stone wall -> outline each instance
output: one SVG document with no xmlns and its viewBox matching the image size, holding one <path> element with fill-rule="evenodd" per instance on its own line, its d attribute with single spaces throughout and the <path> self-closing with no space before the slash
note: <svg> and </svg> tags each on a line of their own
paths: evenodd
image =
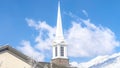
<svg viewBox="0 0 120 68">
<path fill-rule="evenodd" d="M 55 58 L 57 59 L 52 59 L 52 63 L 57 64 L 55 65 L 65 66 L 69 66 L 69 59 L 59 58 Z"/>
</svg>

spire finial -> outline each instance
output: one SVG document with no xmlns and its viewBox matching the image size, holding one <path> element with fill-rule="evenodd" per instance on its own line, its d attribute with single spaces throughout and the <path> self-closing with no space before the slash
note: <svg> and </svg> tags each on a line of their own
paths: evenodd
<svg viewBox="0 0 120 68">
<path fill-rule="evenodd" d="M 64 39 L 63 35 L 62 26 L 62 22 L 60 9 L 60 0 L 58 2 L 58 9 L 57 20 L 57 24 L 56 35 L 56 39 L 60 40 Z"/>
</svg>

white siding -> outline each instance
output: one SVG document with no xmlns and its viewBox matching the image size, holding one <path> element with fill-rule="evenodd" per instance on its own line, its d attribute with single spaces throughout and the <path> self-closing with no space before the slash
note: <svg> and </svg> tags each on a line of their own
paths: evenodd
<svg viewBox="0 0 120 68">
<path fill-rule="evenodd" d="M 30 65 L 25 62 L 22 60 L 18 58 L 10 53 L 6 51 L 6 52 L 0 54 L 0 68 L 30 68 Z"/>
</svg>

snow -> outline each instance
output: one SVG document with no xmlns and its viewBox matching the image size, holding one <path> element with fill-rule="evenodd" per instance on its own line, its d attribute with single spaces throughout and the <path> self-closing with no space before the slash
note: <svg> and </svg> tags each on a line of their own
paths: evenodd
<svg viewBox="0 0 120 68">
<path fill-rule="evenodd" d="M 102 56 L 99 56 L 87 62 L 81 63 L 79 64 L 75 62 L 72 63 L 76 64 L 73 66 L 77 66 L 79 68 L 120 68 L 120 53 L 114 53 L 116 54 Z"/>
</svg>

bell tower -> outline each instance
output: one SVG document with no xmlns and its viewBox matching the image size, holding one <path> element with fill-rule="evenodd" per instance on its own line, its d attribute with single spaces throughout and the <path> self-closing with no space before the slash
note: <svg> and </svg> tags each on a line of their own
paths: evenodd
<svg viewBox="0 0 120 68">
<path fill-rule="evenodd" d="M 60 0 L 58 3 L 58 7 L 57 20 L 57 25 L 55 37 L 53 42 L 52 49 L 53 47 L 53 51 L 52 54 L 53 52 L 52 63 L 59 65 L 66 66 L 70 65 L 69 64 L 69 60 L 67 56 L 67 44 L 64 38 L 63 34 L 62 25 L 62 21 L 60 9 Z"/>
</svg>

